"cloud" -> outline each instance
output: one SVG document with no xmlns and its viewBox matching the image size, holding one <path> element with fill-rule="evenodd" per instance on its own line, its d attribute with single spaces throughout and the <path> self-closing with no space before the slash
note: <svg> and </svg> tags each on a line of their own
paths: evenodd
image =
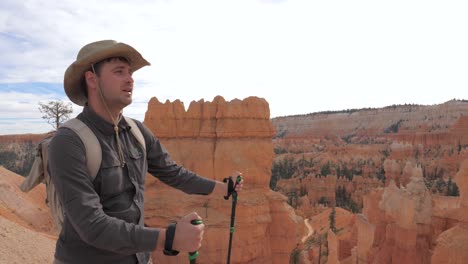
<svg viewBox="0 0 468 264">
<path fill-rule="evenodd" d="M 53 100 L 58 100 L 66 102 L 70 102 L 64 94 L 61 84 L 39 83 L 10 83 L 8 84 L 0 84 L 0 134 L 35 133 L 42 133 L 50 131 L 53 128 L 47 124 L 47 121 L 42 119 L 42 115 L 38 109 L 39 102 L 44 103 Z M 81 107 L 74 107 L 74 116 L 81 111 Z"/>
<path fill-rule="evenodd" d="M 0 64 L 0 84 L 25 83 L 48 83 L 60 87 L 65 69 L 73 62 L 79 49 L 89 42 L 104 39 L 115 39 L 132 45 L 153 64 L 135 73 L 134 104 L 124 111 L 130 115 L 141 120 L 151 97 L 156 96 L 160 101 L 181 99 L 187 108 L 192 100 L 210 100 L 221 94 L 227 100 L 256 96 L 264 98 L 269 102 L 272 117 L 277 116 L 353 108 L 376 107 L 402 103 L 432 104 L 444 102 L 453 98 L 467 99 L 468 35 L 464 34 L 468 20 L 468 3 L 461 1 L 438 2 L 413 0 L 384 2 L 372 1 L 289 1 L 261 0 L 218 1 L 212 0 L 188 1 L 118 1 L 102 0 L 26 1 L 4 0 L 0 2 L 0 49 L 2 53 Z M 20 103 L 34 99 L 34 92 L 23 87 L 4 97 L 17 102 L 8 102 L 9 107 L 15 107 L 31 114 L 34 107 L 27 109 Z M 0 106 L 1 110 L 13 116 L 16 112 Z M 6 105 L 2 96 L 5 91 L 0 90 L 0 105 Z"/>
<path fill-rule="evenodd" d="M 52 94 L 42 94 L 44 95 L 22 93 L 14 92 L 8 92 L 4 93 L 0 93 L 1 100 L 0 111 L 0 118 L 26 118 L 30 119 L 34 118 L 39 119 L 42 115 L 38 109 L 39 102 L 44 103 L 53 100 L 62 100 L 66 102 L 70 102 Z"/>
</svg>

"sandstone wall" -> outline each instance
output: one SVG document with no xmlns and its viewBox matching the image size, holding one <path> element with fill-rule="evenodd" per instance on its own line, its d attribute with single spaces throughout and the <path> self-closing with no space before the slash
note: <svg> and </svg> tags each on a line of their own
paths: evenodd
<svg viewBox="0 0 468 264">
<path fill-rule="evenodd" d="M 268 103 L 263 99 L 253 97 L 227 102 L 221 97 L 217 97 L 211 102 L 192 102 L 186 112 L 183 104 L 179 101 L 161 103 L 155 97 L 150 100 L 144 122 L 161 141 L 175 160 L 187 168 L 209 178 L 221 180 L 237 170 L 243 173 L 246 188 L 239 197 L 236 215 L 236 230 L 233 236 L 231 263 L 288 263 L 290 254 L 305 231 L 302 221 L 286 203 L 286 196 L 270 191 L 268 187 L 271 174 L 271 166 L 274 155 L 272 141 L 274 130 L 269 118 Z M 229 236 L 229 226 L 231 210 L 231 201 L 201 196 L 190 196 L 164 186 L 149 176 L 147 181 L 146 204 L 146 224 L 164 227 L 168 222 L 195 210 L 203 217 L 207 227 L 203 246 L 200 251 L 199 263 L 222 263 L 226 261 Z M 156 252 L 157 257 L 162 259 L 162 263 L 187 263 L 187 256 L 179 256 L 175 258 L 166 258 Z"/>
<path fill-rule="evenodd" d="M 184 106 L 180 101 L 161 103 L 154 97 L 150 100 L 144 122 L 164 144 L 174 158 L 181 164 L 208 177 L 221 180 L 235 170 L 241 170 L 245 175 L 250 175 L 249 184 L 264 186 L 269 183 L 271 172 L 271 162 L 274 156 L 271 139 L 274 134 L 274 129 L 270 121 L 268 103 L 263 99 L 252 97 L 241 100 L 234 100 L 227 103 L 223 98 L 218 96 L 211 102 L 200 101 L 191 103 L 186 112 Z"/>
</svg>

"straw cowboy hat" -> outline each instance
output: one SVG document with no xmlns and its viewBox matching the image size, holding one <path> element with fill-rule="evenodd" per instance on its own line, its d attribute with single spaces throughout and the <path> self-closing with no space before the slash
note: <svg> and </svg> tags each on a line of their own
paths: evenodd
<svg viewBox="0 0 468 264">
<path fill-rule="evenodd" d="M 133 72 L 145 66 L 150 65 L 150 63 L 144 59 L 140 53 L 132 47 L 124 43 L 120 43 L 113 40 L 103 40 L 88 44 L 81 48 L 77 56 L 76 61 L 71 64 L 67 69 L 64 76 L 64 88 L 66 93 L 70 100 L 80 106 L 84 106 L 87 101 L 87 98 L 85 92 L 86 87 L 83 87 L 82 82 L 84 75 L 84 73 L 90 69 L 92 65 L 110 57 L 125 57 L 129 62 L 132 68 Z"/>
</svg>

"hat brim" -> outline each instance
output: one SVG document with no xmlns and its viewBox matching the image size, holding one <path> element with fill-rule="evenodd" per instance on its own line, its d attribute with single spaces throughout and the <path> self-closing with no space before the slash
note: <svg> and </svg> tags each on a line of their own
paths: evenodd
<svg viewBox="0 0 468 264">
<path fill-rule="evenodd" d="M 140 53 L 132 47 L 124 43 L 116 43 L 115 45 L 94 53 L 83 58 L 78 59 L 67 68 L 64 77 L 64 90 L 71 101 L 80 106 L 84 106 L 88 100 L 87 99 L 85 92 L 86 87 L 82 87 L 82 79 L 85 72 L 91 68 L 91 65 L 111 57 L 124 57 L 129 60 L 133 72 L 145 66 L 150 65 L 150 63 L 144 59 Z"/>
</svg>

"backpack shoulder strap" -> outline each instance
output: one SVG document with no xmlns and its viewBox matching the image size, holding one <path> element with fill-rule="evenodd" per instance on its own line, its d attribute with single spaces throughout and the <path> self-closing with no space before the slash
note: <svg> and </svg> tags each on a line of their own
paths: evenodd
<svg viewBox="0 0 468 264">
<path fill-rule="evenodd" d="M 125 119 L 127 123 L 131 128 L 131 131 L 134 136 L 137 140 L 138 142 L 143 148 L 146 154 L 146 147 L 145 140 L 141 131 L 136 123 L 133 119 L 124 116 Z"/>
<path fill-rule="evenodd" d="M 85 147 L 86 153 L 86 161 L 87 165 L 90 175 L 92 182 L 95 178 L 99 170 L 102 160 L 102 152 L 99 141 L 95 135 L 89 127 L 84 123 L 77 118 L 73 118 L 64 123 L 61 127 L 65 127 L 72 130 L 79 136 Z"/>
</svg>

